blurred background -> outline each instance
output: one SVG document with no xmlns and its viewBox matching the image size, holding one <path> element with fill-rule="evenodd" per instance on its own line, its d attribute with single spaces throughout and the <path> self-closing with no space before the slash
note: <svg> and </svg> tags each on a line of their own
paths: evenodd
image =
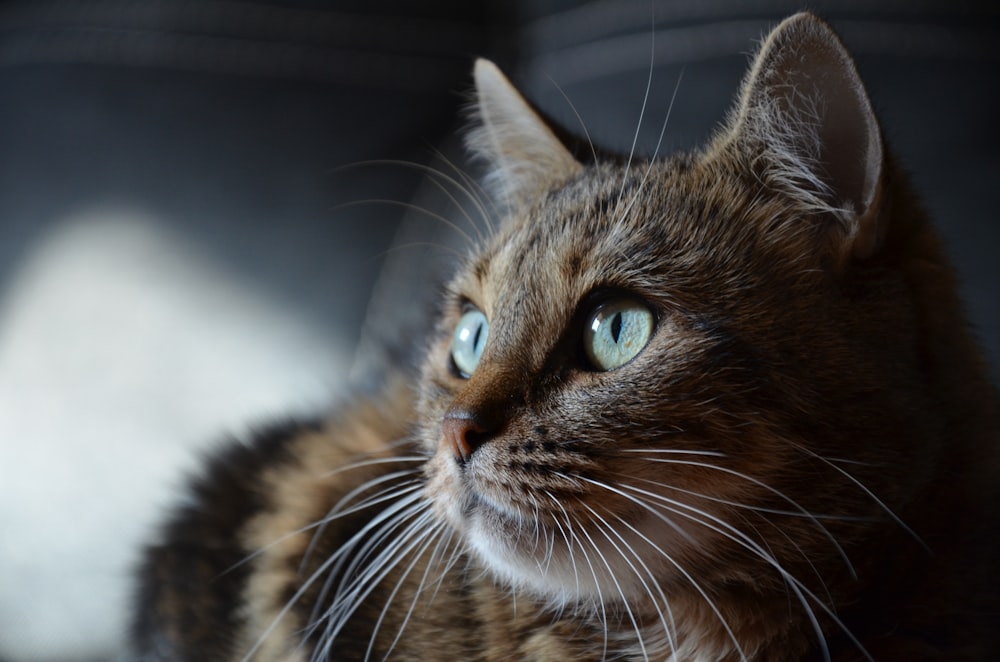
<svg viewBox="0 0 1000 662">
<path fill-rule="evenodd" d="M 384 348 L 419 344 L 434 294 L 462 238 L 437 215 L 465 227 L 479 221 L 471 198 L 446 179 L 400 163 L 429 164 L 457 182 L 471 172 L 457 141 L 473 58 L 483 54 L 497 60 L 538 105 L 576 132 L 581 118 L 594 140 L 625 151 L 631 146 L 649 79 L 650 101 L 638 132 L 640 149 L 651 153 L 675 88 L 677 93 L 661 153 L 702 143 L 729 106 L 755 43 L 777 20 L 801 7 L 785 0 L 623 0 L 588 2 L 342 1 L 29 0 L 0 2 L 0 662 L 106 660 L 119 656 L 127 616 L 128 580 L 138 549 L 205 448 L 275 416 L 321 411 L 352 388 L 362 388 L 390 361 L 407 359 Z M 808 6 L 832 21 L 854 53 L 891 142 L 913 175 L 959 266 L 970 314 L 995 369 L 1000 355 L 1000 225 L 995 198 L 1000 179 L 1000 131 L 996 120 L 1000 89 L 1000 3 L 941 0 L 823 0 Z"/>
</svg>

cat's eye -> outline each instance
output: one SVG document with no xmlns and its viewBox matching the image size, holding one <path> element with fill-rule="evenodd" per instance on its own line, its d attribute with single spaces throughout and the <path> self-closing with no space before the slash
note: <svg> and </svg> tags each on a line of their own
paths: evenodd
<svg viewBox="0 0 1000 662">
<path fill-rule="evenodd" d="M 489 332 L 489 325 L 486 317 L 480 310 L 472 309 L 464 313 L 457 324 L 452 340 L 451 355 L 452 359 L 462 376 L 467 377 L 471 376 L 478 366 Z"/>
<path fill-rule="evenodd" d="M 625 364 L 635 357 L 647 344 L 652 334 L 654 326 L 654 318 L 650 309 L 634 299 L 623 298 L 613 300 L 598 306 L 589 318 L 584 333 L 584 349 L 587 357 L 595 369 L 605 371 L 612 370 Z"/>
</svg>

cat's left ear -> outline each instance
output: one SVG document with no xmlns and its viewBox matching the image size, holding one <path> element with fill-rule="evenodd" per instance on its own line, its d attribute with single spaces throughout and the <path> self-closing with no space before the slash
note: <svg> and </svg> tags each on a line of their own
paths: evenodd
<svg viewBox="0 0 1000 662">
<path fill-rule="evenodd" d="M 875 254 L 885 232 L 880 216 L 883 184 L 884 152 L 880 128 L 852 58 L 829 25 L 810 13 L 800 13 L 785 20 L 765 39 L 746 80 L 728 138 L 740 144 L 744 153 L 751 154 L 765 182 L 796 197 L 814 210 L 831 213 L 845 224 L 847 233 L 844 253 L 861 259 Z"/>
<path fill-rule="evenodd" d="M 486 177 L 487 186 L 504 206 L 510 208 L 525 204 L 541 192 L 566 181 L 581 171 L 583 167 L 563 144 L 545 121 L 532 107 L 493 63 L 480 58 L 475 64 L 474 73 L 476 96 L 475 113 L 480 125 L 467 134 L 466 142 L 471 151 L 485 161 L 490 169 Z"/>
</svg>

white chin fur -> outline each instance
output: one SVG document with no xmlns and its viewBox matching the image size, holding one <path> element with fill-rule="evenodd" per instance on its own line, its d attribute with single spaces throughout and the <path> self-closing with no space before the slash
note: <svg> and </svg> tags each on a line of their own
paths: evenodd
<svg viewBox="0 0 1000 662">
<path fill-rule="evenodd" d="M 634 573 L 615 551 L 600 550 L 599 555 L 588 545 L 586 559 L 580 549 L 569 550 L 559 533 L 543 530 L 536 538 L 534 530 L 528 531 L 509 519 L 498 525 L 497 516 L 478 512 L 471 518 L 465 531 L 466 539 L 471 549 L 498 581 L 515 589 L 524 590 L 559 607 L 593 605 L 610 600 L 631 596 L 638 586 Z"/>
</svg>

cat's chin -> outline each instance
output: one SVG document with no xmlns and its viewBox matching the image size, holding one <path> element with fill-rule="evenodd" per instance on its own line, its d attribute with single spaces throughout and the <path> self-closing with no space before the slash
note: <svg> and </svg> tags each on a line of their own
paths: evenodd
<svg viewBox="0 0 1000 662">
<path fill-rule="evenodd" d="M 539 527 L 505 508 L 499 508 L 486 499 L 476 498 L 464 517 L 463 534 L 469 548 L 485 569 L 502 585 L 527 593 L 557 609 L 574 608 L 592 609 L 609 602 L 624 599 L 634 603 L 649 594 L 635 573 L 620 555 L 604 550 L 583 555 L 579 549 L 569 546 L 558 528 L 553 530 L 543 525 Z"/>
<path fill-rule="evenodd" d="M 464 476 L 449 459 L 438 454 L 429 461 L 427 493 L 437 515 L 461 535 L 470 551 L 499 583 L 519 591 L 524 591 L 557 608 L 574 607 L 586 608 L 623 600 L 634 604 L 653 598 L 649 586 L 658 584 L 660 577 L 650 582 L 650 573 L 669 573 L 658 553 L 660 549 L 675 549 L 680 537 L 670 530 L 668 539 L 655 541 L 640 538 L 625 529 L 612 533 L 586 529 L 579 521 L 569 534 L 565 524 L 555 524 L 560 518 L 544 518 L 540 512 L 524 512 L 505 492 L 476 479 L 474 470 L 467 467 Z M 632 530 L 643 530 L 642 522 L 632 522 Z"/>
<path fill-rule="evenodd" d="M 537 537 L 533 534 L 536 527 L 517 511 L 469 489 L 456 489 L 456 482 L 445 480 L 440 472 L 431 479 L 429 487 L 436 515 L 460 533 L 468 548 L 481 564 L 500 584 L 531 593 L 545 601 L 560 605 L 596 600 L 603 593 L 589 569 L 578 571 L 567 548 L 553 543 L 552 533 L 541 529 Z M 449 483 L 448 489 L 440 490 L 444 483 Z"/>
<path fill-rule="evenodd" d="M 602 593 L 602 588 L 587 567 L 575 568 L 572 552 L 562 545 L 553 542 L 552 533 L 542 528 L 535 537 L 534 525 L 503 509 L 498 509 L 485 500 L 480 499 L 466 518 L 464 534 L 469 547 L 485 568 L 502 584 L 520 590 L 525 590 L 543 600 L 561 605 L 598 600 Z"/>
</svg>

